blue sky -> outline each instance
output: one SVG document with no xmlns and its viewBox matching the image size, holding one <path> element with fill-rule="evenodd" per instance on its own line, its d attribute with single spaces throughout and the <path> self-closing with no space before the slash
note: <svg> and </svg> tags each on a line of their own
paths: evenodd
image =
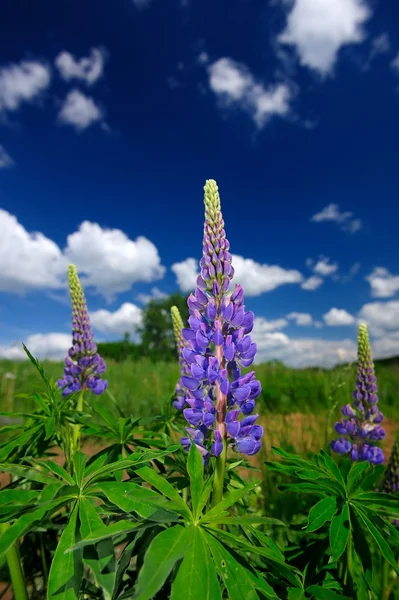
<svg viewBox="0 0 399 600">
<path fill-rule="evenodd" d="M 22 340 L 38 355 L 59 358 L 70 340 L 70 312 L 64 274 L 68 263 L 75 262 L 85 283 L 92 320 L 98 339 L 117 339 L 140 322 L 141 310 L 150 297 L 192 289 L 201 249 L 203 218 L 202 189 L 206 178 L 218 181 L 228 237 L 234 257 L 237 279 L 246 289 L 246 305 L 258 315 L 254 335 L 259 347 L 258 360 L 280 359 L 292 365 L 331 364 L 355 357 L 356 324 L 362 319 L 369 323 L 375 356 L 399 355 L 398 187 L 397 146 L 399 126 L 399 6 L 394 1 L 340 0 L 217 0 L 134 0 L 40 1 L 16 0 L 1 7 L 0 29 L 0 356 L 20 356 Z"/>
</svg>

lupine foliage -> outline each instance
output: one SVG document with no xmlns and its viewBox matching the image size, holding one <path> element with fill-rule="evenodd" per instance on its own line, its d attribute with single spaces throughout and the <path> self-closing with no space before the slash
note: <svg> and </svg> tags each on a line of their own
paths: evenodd
<svg viewBox="0 0 399 600">
<path fill-rule="evenodd" d="M 181 375 L 177 386 L 165 400 L 163 414 L 153 418 L 135 418 L 123 413 L 101 377 L 104 371 L 93 341 L 83 291 L 74 268 L 69 271 L 73 309 L 73 344 L 66 361 L 63 383 L 49 380 L 40 362 L 26 351 L 44 386 L 35 396 L 36 409 L 30 413 L 6 415 L 23 421 L 3 428 L 0 432 L 12 436 L 0 445 L 0 470 L 9 477 L 9 483 L 0 490 L 0 560 L 9 564 L 15 600 L 30 598 L 120 600 L 131 598 L 138 600 L 200 600 L 315 599 L 326 600 L 398 598 L 399 532 L 393 524 L 398 518 L 398 441 L 387 467 L 373 464 L 377 451 L 363 451 L 364 444 L 375 441 L 370 432 L 379 426 L 374 373 L 363 327 L 360 332 L 358 377 L 352 415 L 346 410 L 340 433 L 352 447 L 335 459 L 323 450 L 308 459 L 275 448 L 275 462 L 261 460 L 263 428 L 256 424 L 255 401 L 261 389 L 254 372 L 245 372 L 257 352 L 250 335 L 255 316 L 244 308 L 242 287 L 230 285 L 234 274 L 216 184 L 209 180 L 205 187 L 205 221 L 201 270 L 196 291 L 188 298 L 189 324 L 185 328 L 177 310 L 172 309 Z M 280 491 L 272 491 L 284 507 L 294 498 L 298 509 L 283 522 L 271 516 L 266 476 L 273 475 Z M 82 451 L 81 438 L 83 434 L 98 442 L 99 449 L 91 458 Z M 257 469 L 244 458 L 257 453 Z M 102 392 L 99 399 L 90 392 Z"/>
</svg>

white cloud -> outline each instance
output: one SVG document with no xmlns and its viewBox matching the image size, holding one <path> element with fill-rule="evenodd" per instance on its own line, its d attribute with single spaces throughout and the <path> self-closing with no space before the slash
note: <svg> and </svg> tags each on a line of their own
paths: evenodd
<svg viewBox="0 0 399 600">
<path fill-rule="evenodd" d="M 51 72 L 48 66 L 36 61 L 22 61 L 18 64 L 12 64 L 7 67 L 0 68 L 0 111 L 5 110 L 16 110 L 24 102 L 30 102 L 45 90 L 49 86 L 51 77 Z"/>
<path fill-rule="evenodd" d="M 328 340 L 308 338 L 292 338 L 281 332 L 272 332 L 265 330 L 262 325 L 262 319 L 256 318 L 252 336 L 258 347 L 258 351 L 255 360 L 257 364 L 266 361 L 277 360 L 281 361 L 290 366 L 300 368 L 311 366 L 318 366 L 331 367 L 338 363 L 351 361 L 356 358 L 356 345 L 354 341 L 349 339 L 341 340 Z"/>
<path fill-rule="evenodd" d="M 74 126 L 79 131 L 80 131 L 85 129 L 94 123 L 101 120 L 104 116 L 102 110 L 97 106 L 92 98 L 87 96 L 75 88 L 69 92 L 65 99 L 58 116 L 59 120 L 61 123 Z"/>
<path fill-rule="evenodd" d="M 323 319 L 328 326 L 342 326 L 351 325 L 355 322 L 355 318 L 344 309 L 331 308 L 328 312 L 323 315 Z"/>
<path fill-rule="evenodd" d="M 72 339 L 70 334 L 60 333 L 53 333 L 41 334 L 39 333 L 28 336 L 24 342 L 31 354 L 39 359 L 60 360 L 64 359 L 71 344 Z M 22 346 L 22 342 L 17 342 L 7 345 L 0 345 L 0 358 L 17 359 L 25 359 L 27 358 Z M 63 375 L 61 371 L 60 377 Z"/>
<path fill-rule="evenodd" d="M 22 293 L 29 289 L 57 288 L 61 286 L 61 280 L 67 268 L 67 264 L 59 247 L 51 240 L 41 233 L 30 233 L 17 221 L 16 217 L 4 210 L 0 210 L 0 229 L 2 233 L 0 237 L 0 291 Z"/>
<path fill-rule="evenodd" d="M 301 64 L 317 71 L 322 75 L 326 75 L 332 72 L 340 49 L 347 44 L 360 43 L 364 38 L 363 26 L 370 16 L 370 11 L 363 0 L 295 0 L 289 13 L 286 27 L 279 37 L 279 43 L 293 45 L 298 53 Z"/>
<path fill-rule="evenodd" d="M 354 233 L 361 229 L 362 223 L 360 219 L 354 218 L 353 213 L 349 211 L 345 212 L 340 212 L 339 207 L 337 204 L 332 203 L 328 205 L 321 211 L 312 216 L 310 220 L 313 222 L 333 221 L 339 224 L 342 230 Z"/>
<path fill-rule="evenodd" d="M 281 83 L 266 87 L 255 79 L 246 66 L 236 62 L 229 58 L 224 57 L 209 65 L 208 70 L 210 88 L 225 107 L 239 107 L 248 113 L 259 128 L 263 127 L 272 116 L 286 116 L 290 111 L 291 91 L 287 84 Z"/>
<path fill-rule="evenodd" d="M 370 58 L 374 58 L 376 56 L 380 54 L 385 54 L 389 52 L 390 48 L 390 39 L 388 33 L 383 33 L 373 39 L 371 43 L 371 47 Z"/>
<path fill-rule="evenodd" d="M 386 298 L 394 296 L 399 290 L 399 275 L 392 275 L 387 268 L 377 267 L 372 272 L 372 273 L 365 278 L 369 283 L 371 287 L 372 296 L 382 298 Z"/>
<path fill-rule="evenodd" d="M 140 302 L 144 304 L 146 304 L 152 300 L 159 300 L 167 297 L 167 294 L 162 291 L 157 287 L 156 286 L 152 288 L 150 293 L 146 294 L 147 293 L 141 293 L 136 296 L 136 299 Z"/>
<path fill-rule="evenodd" d="M 317 276 L 311 276 L 301 284 L 301 288 L 305 290 L 311 291 L 315 291 L 317 289 L 323 284 L 323 280 L 321 277 Z"/>
<path fill-rule="evenodd" d="M 369 327 L 371 334 L 377 337 L 383 336 L 387 334 L 397 333 L 399 336 L 399 301 L 389 301 L 387 302 L 374 302 L 365 304 L 359 312 L 358 316 L 360 320 L 365 322 Z"/>
<path fill-rule="evenodd" d="M 188 258 L 183 261 L 178 263 L 174 263 L 171 267 L 171 269 L 174 273 L 179 287 L 182 292 L 191 292 L 195 290 L 196 284 L 196 280 L 199 272 L 198 261 L 193 258 Z"/>
<path fill-rule="evenodd" d="M 287 315 L 287 319 L 292 320 L 294 320 L 296 325 L 299 326 L 308 326 L 313 325 L 313 321 L 312 316 L 308 313 L 294 312 L 292 312 Z"/>
<path fill-rule="evenodd" d="M 14 163 L 10 156 L 2 145 L 0 145 L 0 169 L 5 168 L 11 167 Z"/>
<path fill-rule="evenodd" d="M 235 270 L 234 282 L 242 285 L 244 289 L 246 296 L 257 296 L 265 292 L 271 291 L 282 285 L 292 283 L 300 283 L 304 280 L 302 274 L 296 270 L 287 270 L 277 265 L 260 264 L 252 259 L 247 258 L 237 255 L 232 255 L 232 263 Z M 192 291 L 196 288 L 196 280 L 199 270 L 197 261 L 191 257 L 179 263 L 175 263 L 171 268 L 176 275 L 178 284 L 181 290 L 185 292 Z"/>
<path fill-rule="evenodd" d="M 126 302 L 121 305 L 118 310 L 113 312 L 103 309 L 90 313 L 90 318 L 93 328 L 94 328 L 103 333 L 107 333 L 122 336 L 126 333 L 132 334 L 136 337 L 138 327 L 142 324 L 142 310 L 137 306 L 131 303 Z"/>
<path fill-rule="evenodd" d="M 327 276 L 332 274 L 334 273 L 338 270 L 338 266 L 335 262 L 334 264 L 330 263 L 330 259 L 325 257 L 320 257 L 320 258 L 313 268 L 313 271 L 319 275 L 323 276 Z"/>
<path fill-rule="evenodd" d="M 399 51 L 398 53 L 395 57 L 391 62 L 390 65 L 393 70 L 399 73 Z"/>
<path fill-rule="evenodd" d="M 285 327 L 288 325 L 288 321 L 284 318 L 269 320 L 263 317 L 256 317 L 256 326 L 258 335 L 262 335 L 266 333 L 272 332 Z"/>
<path fill-rule="evenodd" d="M 79 271 L 84 274 L 83 280 L 86 285 L 92 286 L 107 298 L 111 298 L 117 293 L 128 291 L 134 283 L 139 281 L 151 282 L 162 278 L 166 269 L 161 265 L 157 248 L 150 240 L 141 236 L 135 241 L 129 239 L 125 233 L 118 229 L 103 229 L 99 224 L 85 221 L 80 226 L 78 231 L 68 236 L 65 253 L 70 262 L 75 263 Z"/>
<path fill-rule="evenodd" d="M 79 79 L 84 81 L 89 85 L 94 84 L 103 74 L 105 59 L 105 52 L 98 48 L 92 48 L 88 57 L 83 57 L 80 59 L 76 59 L 71 53 L 64 51 L 59 54 L 55 60 L 55 64 L 59 71 L 61 76 L 64 80 L 69 81 L 72 79 Z"/>
</svg>

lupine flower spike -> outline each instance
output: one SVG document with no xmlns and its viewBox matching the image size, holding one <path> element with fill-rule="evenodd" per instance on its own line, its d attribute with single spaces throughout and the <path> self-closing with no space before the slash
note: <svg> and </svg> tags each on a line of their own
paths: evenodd
<svg viewBox="0 0 399 600">
<path fill-rule="evenodd" d="M 59 389 L 63 389 L 63 395 L 69 395 L 75 392 L 89 390 L 99 396 L 106 388 L 109 383 L 100 376 L 107 370 L 105 363 L 98 353 L 91 328 L 84 292 L 74 265 L 70 265 L 68 271 L 68 280 L 72 305 L 72 344 L 64 363 L 64 378 L 57 381 Z"/>
<path fill-rule="evenodd" d="M 383 480 L 382 487 L 383 492 L 388 493 L 399 493 L 399 432 L 394 445 L 385 471 Z"/>
<path fill-rule="evenodd" d="M 181 353 L 189 368 L 189 373 L 181 376 L 180 385 L 186 390 L 184 415 L 189 425 L 186 429 L 189 435 L 180 441 L 187 450 L 193 440 L 206 462 L 210 455 L 219 456 L 227 443 L 243 454 L 252 455 L 260 450 L 263 428 L 255 423 L 259 415 L 253 413 L 255 409 L 255 400 L 261 392 L 261 386 L 253 371 L 242 376 L 241 367 L 247 367 L 253 362 L 257 349 L 249 334 L 253 328 L 254 314 L 245 310 L 243 288 L 236 284 L 231 292 L 230 285 L 234 272 L 222 216 L 218 188 L 215 181 L 207 180 L 205 187 L 205 218 L 202 256 L 196 291 L 188 297 L 189 316 L 189 326 L 181 331 L 186 344 Z"/>
<path fill-rule="evenodd" d="M 181 376 L 190 376 L 190 367 L 183 355 L 183 351 L 186 345 L 185 341 L 182 334 L 182 330 L 184 326 L 179 310 L 176 306 L 171 306 L 171 315 L 178 357 L 180 368 Z M 176 400 L 172 403 L 177 410 L 182 410 L 185 405 L 185 397 L 186 393 L 185 389 L 182 385 L 180 379 L 175 388 Z"/>
<path fill-rule="evenodd" d="M 340 410 L 345 418 L 335 424 L 335 429 L 338 434 L 345 436 L 331 442 L 332 451 L 341 454 L 348 454 L 353 461 L 366 460 L 373 464 L 380 464 L 385 460 L 382 450 L 374 444 L 385 437 L 385 431 L 381 424 L 383 420 L 383 415 L 379 410 L 378 405 L 377 386 L 367 327 L 365 324 L 360 324 L 358 335 L 358 360 L 356 388 L 352 395 L 353 399 L 352 405 L 347 404 Z"/>
</svg>

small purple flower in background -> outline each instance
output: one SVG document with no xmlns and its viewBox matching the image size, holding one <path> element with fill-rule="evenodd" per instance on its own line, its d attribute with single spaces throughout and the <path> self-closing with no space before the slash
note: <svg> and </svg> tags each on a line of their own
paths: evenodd
<svg viewBox="0 0 399 600">
<path fill-rule="evenodd" d="M 106 389 L 108 382 L 100 377 L 106 370 L 105 362 L 97 352 L 97 347 L 94 340 L 90 324 L 84 292 L 74 265 L 70 265 L 68 271 L 68 280 L 72 305 L 72 344 L 64 363 L 64 377 L 57 382 L 64 396 L 80 391 L 90 390 L 98 396 Z"/>
<path fill-rule="evenodd" d="M 353 399 L 352 405 L 347 404 L 340 410 L 345 418 L 335 424 L 335 430 L 341 436 L 345 436 L 331 442 L 332 451 L 341 454 L 348 454 L 353 461 L 366 460 L 373 464 L 380 464 L 385 460 L 382 450 L 374 443 L 385 438 L 385 431 L 381 424 L 383 420 L 383 415 L 378 408 L 377 386 L 367 327 L 365 324 L 360 324 L 358 336 L 358 360 L 356 388 L 352 395 Z"/>
<path fill-rule="evenodd" d="M 171 306 L 171 313 L 173 328 L 176 344 L 180 368 L 181 376 L 190 376 L 190 366 L 185 359 L 183 355 L 183 351 L 186 345 L 182 334 L 182 330 L 184 326 L 179 310 L 176 306 Z M 185 399 L 186 391 L 179 380 L 175 388 L 176 400 L 172 403 L 177 410 L 182 410 L 185 405 Z"/>
<path fill-rule="evenodd" d="M 206 461 L 210 452 L 216 457 L 220 455 L 228 442 L 235 450 L 248 455 L 256 454 L 261 447 L 263 428 L 255 423 L 259 415 L 254 415 L 255 401 L 261 391 L 261 385 L 253 372 L 241 375 L 241 367 L 247 367 L 253 362 L 257 349 L 249 334 L 253 329 L 254 315 L 251 311 L 245 311 L 243 287 L 236 284 L 234 290 L 230 292 L 230 285 L 234 270 L 221 211 L 218 189 L 215 181 L 209 179 L 204 187 L 205 218 L 203 242 L 203 254 L 200 264 L 201 272 L 197 280 L 197 289 L 188 297 L 189 317 L 189 327 L 182 330 L 183 343 L 182 350 L 182 375 L 179 384 L 185 391 L 185 407 L 183 413 L 189 425 L 186 430 L 190 436 L 182 439 L 182 445 L 189 449 L 191 438 L 197 446 Z"/>
<path fill-rule="evenodd" d="M 382 491 L 386 493 L 395 494 L 399 494 L 399 432 L 398 434 L 386 467 L 382 484 Z M 399 520 L 395 519 L 392 524 L 399 528 Z"/>
</svg>

